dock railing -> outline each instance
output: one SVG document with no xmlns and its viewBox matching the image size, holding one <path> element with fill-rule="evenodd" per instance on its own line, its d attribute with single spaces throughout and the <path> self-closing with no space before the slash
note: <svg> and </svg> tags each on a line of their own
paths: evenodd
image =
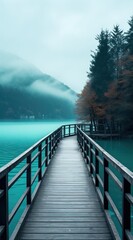
<svg viewBox="0 0 133 240">
<path fill-rule="evenodd" d="M 77 126 L 77 138 L 83 154 L 85 160 L 87 164 L 95 186 L 103 207 L 110 227 L 115 238 L 116 239 L 129 240 L 133 239 L 132 231 L 131 227 L 132 217 L 132 211 L 131 211 L 133 203 L 133 198 L 131 189 L 133 185 L 133 173 L 113 157 L 101 147 L 92 139 L 84 132 Z M 115 189 L 117 186 L 121 191 L 121 197 L 119 200 L 118 204 L 115 203 L 110 193 L 114 191 L 114 193 L 119 194 Z M 117 226 L 112 219 L 111 215 L 112 211 L 118 221 L 121 228 L 118 230 Z M 109 185 L 112 180 L 112 186 Z"/>
<path fill-rule="evenodd" d="M 112 220 L 111 221 L 109 205 L 111 206 L 122 228 L 122 240 L 132 240 L 131 225 L 131 207 L 133 203 L 133 198 L 131 192 L 131 187 L 133 183 L 133 173 L 130 171 L 110 155 L 88 136 L 84 133 L 90 129 L 90 124 L 68 124 L 60 127 L 40 140 L 27 150 L 4 166 L 0 168 L 0 239 L 5 240 L 15 240 L 25 220 L 27 214 L 37 194 L 39 188 L 51 159 L 55 152 L 61 139 L 67 137 L 77 135 L 78 141 L 89 169 L 91 175 L 104 208 L 106 216 L 111 227 L 113 233 L 117 239 L 119 235 Z M 121 200 L 122 204 L 122 216 L 111 197 L 109 189 L 109 180 L 110 176 L 114 180 L 115 184 L 122 190 L 122 196 Z M 23 192 L 13 207 L 9 210 L 10 201 L 9 194 L 10 190 L 16 191 L 14 186 L 23 176 Z M 9 233 L 10 225 L 16 216 L 25 200 L 25 203 L 20 216 L 13 230 Z M 122 183 L 111 169 L 110 165 L 120 173 L 122 177 Z M 101 167 L 104 174 L 100 175 Z M 34 163 L 36 163 L 36 168 L 34 167 Z"/>
<path fill-rule="evenodd" d="M 7 239 L 13 240 L 15 239 L 24 221 L 29 209 L 32 204 L 37 193 L 39 187 L 44 176 L 51 159 L 55 152 L 61 139 L 65 137 L 70 136 L 76 135 L 76 124 L 72 124 L 68 125 L 64 125 L 60 127 L 40 140 L 27 150 L 4 166 L 0 168 L 0 239 L 5 240 L 9 240 Z M 9 213 L 9 207 L 10 203 L 9 198 L 9 192 L 12 188 L 15 192 L 14 186 L 20 179 L 25 173 L 24 179 L 25 183 L 23 185 L 24 191 L 17 201 L 13 207 Z M 24 201 L 26 201 L 25 207 L 23 212 L 16 226 L 13 231 L 9 232 L 9 227 L 12 221 L 15 217 L 20 208 Z M 32 166 L 36 162 L 36 168 Z M 36 181 L 36 185 L 33 189 L 33 186 Z M 82 127 L 82 123 L 77 126 Z"/>
</svg>

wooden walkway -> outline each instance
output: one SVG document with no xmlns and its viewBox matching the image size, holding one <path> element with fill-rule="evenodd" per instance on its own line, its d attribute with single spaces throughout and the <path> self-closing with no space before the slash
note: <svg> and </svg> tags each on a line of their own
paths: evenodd
<svg viewBox="0 0 133 240">
<path fill-rule="evenodd" d="M 85 163 L 83 159 L 77 142 L 76 137 L 70 137 L 62 140 L 58 147 L 57 151 L 48 168 L 46 174 L 42 183 L 37 197 L 30 211 L 23 227 L 20 233 L 19 239 L 26 240 L 30 239 L 34 240 L 34 239 L 38 240 L 42 239 L 49 240 L 92 240 L 96 239 L 101 240 L 108 240 L 113 239 L 108 228 L 104 215 L 104 213 L 99 202 L 97 195 L 87 168 Z"/>
</svg>

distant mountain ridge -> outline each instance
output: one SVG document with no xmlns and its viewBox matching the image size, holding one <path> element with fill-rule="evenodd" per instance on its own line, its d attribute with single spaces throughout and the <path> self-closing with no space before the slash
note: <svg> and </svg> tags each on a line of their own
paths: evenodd
<svg viewBox="0 0 133 240">
<path fill-rule="evenodd" d="M 42 72 L 32 65 L 27 63 L 23 60 L 13 55 L 4 52 L 0 52 L 0 110 L 0 119 L 14 119 L 25 118 L 48 119 L 69 119 L 75 117 L 74 108 L 77 95 L 74 91 L 64 84 L 60 82 L 54 78 L 46 74 L 43 74 Z"/>
</svg>

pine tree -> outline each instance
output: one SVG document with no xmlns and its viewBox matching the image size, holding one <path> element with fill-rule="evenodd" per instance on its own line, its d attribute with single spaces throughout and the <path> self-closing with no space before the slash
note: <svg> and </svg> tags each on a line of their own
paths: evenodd
<svg viewBox="0 0 133 240">
<path fill-rule="evenodd" d="M 133 15 L 129 21 L 128 20 L 129 28 L 129 29 L 127 33 L 126 34 L 126 40 L 127 44 L 126 42 L 126 48 L 128 52 L 128 54 L 133 55 Z"/>
<path fill-rule="evenodd" d="M 119 27 L 119 25 L 116 25 L 111 33 L 110 44 L 111 50 L 111 54 L 114 66 L 114 80 L 118 80 L 120 75 L 120 72 L 122 67 L 120 63 L 120 60 L 124 54 L 125 44 L 125 36 L 123 30 L 122 31 Z"/>
<path fill-rule="evenodd" d="M 96 39 L 97 39 L 99 44 L 98 45 L 96 52 L 93 53 L 90 68 L 90 72 L 88 75 L 89 79 L 90 77 L 92 89 L 94 89 L 96 93 L 99 97 L 98 101 L 102 102 L 104 99 L 104 93 L 108 88 L 109 85 L 112 80 L 113 74 L 113 68 L 112 70 L 113 64 L 110 51 L 110 35 L 108 31 L 107 30 L 105 31 L 102 30 L 100 34 L 98 35 Z"/>
</svg>

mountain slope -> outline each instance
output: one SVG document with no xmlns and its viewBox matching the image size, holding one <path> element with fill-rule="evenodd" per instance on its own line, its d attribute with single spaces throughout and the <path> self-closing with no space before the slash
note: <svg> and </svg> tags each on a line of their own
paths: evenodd
<svg viewBox="0 0 133 240">
<path fill-rule="evenodd" d="M 43 73 L 33 66 L 27 63 L 21 59 L 15 56 L 6 53 L 0 52 L 0 110 L 0 119 L 17 119 L 22 118 L 51 119 L 70 119 L 75 117 L 74 111 L 75 101 L 77 96 L 75 92 L 65 85 L 48 75 Z"/>
</svg>

